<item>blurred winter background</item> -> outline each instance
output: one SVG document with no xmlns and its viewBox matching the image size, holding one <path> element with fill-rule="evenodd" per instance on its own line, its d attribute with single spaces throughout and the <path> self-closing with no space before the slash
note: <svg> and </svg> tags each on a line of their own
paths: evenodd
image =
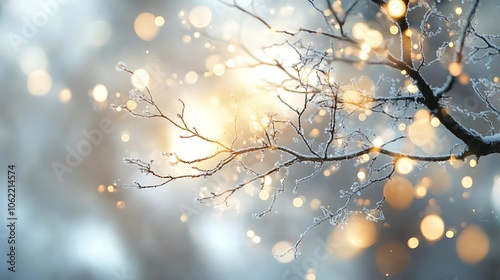
<svg viewBox="0 0 500 280">
<path fill-rule="evenodd" d="M 114 71 L 118 61 L 124 61 L 131 70 L 142 69 L 148 73 L 150 87 L 169 110 L 179 110 L 178 98 L 182 98 L 201 126 L 220 131 L 232 121 L 232 96 L 258 95 L 255 85 L 265 73 L 229 71 L 238 59 L 238 48 L 209 38 L 244 42 L 251 47 L 258 47 L 265 41 L 264 26 L 215 1 L 190 0 L 182 1 L 107 1 L 5 0 L 0 3 L 1 62 L 0 75 L 2 87 L 0 94 L 0 162 L 4 171 L 8 163 L 17 165 L 17 254 L 16 273 L 7 272 L 7 220 L 5 178 L 1 178 L 0 279 L 308 279 L 379 279 L 384 278 L 407 279 L 492 279 L 500 276 L 499 235 L 500 188 L 498 156 L 490 156 L 477 162 L 443 166 L 434 165 L 409 177 L 415 189 L 415 198 L 410 208 L 401 212 L 385 205 L 387 220 L 373 225 L 359 219 L 346 231 L 339 231 L 326 224 L 311 232 L 302 245 L 300 257 L 296 260 L 286 257 L 277 260 L 274 255 L 293 243 L 319 213 L 319 204 L 338 200 L 338 186 L 352 182 L 359 167 L 346 164 L 341 171 L 331 170 L 308 183 L 309 187 L 297 196 L 287 193 L 276 206 L 277 212 L 258 220 L 251 215 L 267 208 L 269 199 L 266 193 L 250 192 L 242 196 L 240 206 L 227 209 L 212 209 L 196 203 L 200 186 L 230 184 L 237 174 L 228 174 L 206 181 L 182 181 L 156 190 L 115 189 L 112 184 L 150 180 L 122 162 L 124 156 L 133 156 L 161 160 L 160 152 L 173 147 L 183 147 L 169 127 L 157 122 L 141 120 L 110 109 L 111 103 L 128 103 L 128 90 L 133 87 L 129 74 Z M 307 1 L 261 1 L 277 24 L 280 18 L 308 17 L 299 12 L 307 6 Z M 422 218 L 431 213 L 430 228 L 421 227 Z M 472 244 L 479 248 L 474 256 L 468 256 L 467 246 Z M 195 155 L 204 147 L 187 147 L 188 152 Z M 349 245 L 349 238 L 362 243 L 359 247 Z M 495 14 L 486 14 L 482 18 L 494 22 Z M 456 244 L 461 233 L 465 233 L 462 244 Z M 263 33 L 245 33 L 245 28 Z M 461 5 L 456 0 L 449 8 Z M 495 72 L 484 76 L 493 79 Z"/>
</svg>

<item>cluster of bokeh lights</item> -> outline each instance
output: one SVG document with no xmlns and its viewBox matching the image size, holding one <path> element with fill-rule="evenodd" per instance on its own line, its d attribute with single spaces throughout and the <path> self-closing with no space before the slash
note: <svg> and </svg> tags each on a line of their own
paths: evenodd
<svg viewBox="0 0 500 280">
<path fill-rule="evenodd" d="M 377 246 L 375 257 L 377 266 L 384 275 L 390 276 L 400 273 L 410 265 L 410 252 L 425 244 L 431 245 L 439 241 L 444 237 L 455 240 L 457 256 L 465 263 L 474 264 L 483 260 L 488 255 L 490 239 L 480 226 L 463 222 L 459 225 L 448 225 L 440 213 L 436 199 L 430 198 L 426 210 L 422 214 L 419 226 L 419 232 L 407 238 L 405 243 L 395 241 L 385 242 L 379 241 L 380 225 L 369 220 L 362 216 L 351 216 L 346 227 L 336 227 L 328 237 L 329 250 L 339 258 L 352 259 L 370 247 Z M 395 162 L 395 175 L 383 185 L 383 193 L 389 208 L 398 211 L 404 211 L 410 208 L 415 200 L 424 200 L 429 194 L 440 195 L 447 192 L 456 182 L 438 172 L 422 178 L 413 184 L 411 176 L 417 163 L 408 157 L 400 157 Z M 438 149 L 433 143 L 438 142 L 437 130 L 441 123 L 426 110 L 417 110 L 411 123 L 400 123 L 396 129 L 407 133 L 410 143 L 430 154 Z M 180 74 L 180 82 L 191 86 L 204 77 L 225 75 L 227 69 L 235 66 L 242 58 L 236 57 L 227 59 L 217 54 L 211 54 L 204 60 L 206 72 L 190 71 Z M 367 60 L 372 52 L 382 46 L 384 39 L 381 32 L 365 23 L 353 24 L 352 35 L 359 43 L 357 54 L 361 60 Z M 183 22 L 194 28 L 194 32 L 183 36 L 182 41 L 187 44 L 202 36 L 200 30 L 210 26 L 212 19 L 212 12 L 207 6 L 197 6 L 188 11 L 179 11 L 179 17 Z M 156 38 L 165 21 L 163 17 L 146 12 L 138 15 L 135 20 L 134 27 L 136 34 L 141 40 L 150 41 Z M 38 69 L 29 73 L 28 80 L 28 90 L 34 95 L 43 95 L 50 91 L 52 83 L 51 77 L 45 69 Z M 359 103 L 366 103 L 371 96 L 352 89 L 346 89 L 343 94 L 350 110 L 358 110 L 358 121 L 366 121 L 373 112 L 360 109 Z M 272 176 L 265 176 L 262 189 L 252 186 L 245 189 L 248 194 L 255 195 L 261 200 L 265 201 L 270 199 L 274 193 Z M 292 251 L 282 254 L 294 245 L 289 241 L 278 241 L 271 250 L 278 262 L 289 263 L 294 259 Z M 145 90 L 152 78 L 146 69 L 136 69 L 131 77 L 131 83 L 137 90 Z M 317 198 L 311 198 L 301 195 L 291 198 L 291 204 L 297 208 L 309 205 L 309 210 L 318 211 L 323 203 Z M 395 20 L 400 19 L 406 12 L 406 4 L 400 0 L 389 0 L 385 8 L 388 15 Z M 459 62 L 451 62 L 448 66 L 448 70 L 451 75 L 459 78 L 460 83 L 466 84 L 470 81 Z M 96 84 L 90 93 L 95 102 L 102 103 L 107 101 L 109 93 L 104 84 Z M 261 132 L 268 119 L 250 115 L 249 127 L 254 132 Z M 474 186 L 473 176 L 465 175 L 459 181 L 464 190 L 462 198 L 466 199 L 471 196 L 466 190 Z M 246 235 L 253 244 L 260 244 L 263 238 L 253 230 L 247 230 Z M 71 100 L 71 89 L 63 88 L 60 93 L 60 101 L 65 103 Z M 417 93 L 419 88 L 406 78 L 404 89 L 409 93 Z M 118 190 L 112 186 L 98 185 L 98 193 L 114 193 Z M 367 179 L 367 169 L 362 166 L 356 172 L 357 180 L 362 181 Z M 337 172 L 337 167 L 326 167 L 322 173 L 326 178 Z M 313 128 L 308 134 L 312 138 L 321 137 L 321 129 Z M 122 131 L 120 138 L 122 142 L 128 142 L 131 138 L 129 131 Z M 381 147 L 384 143 L 384 138 L 378 135 L 373 142 L 375 147 Z M 370 154 L 361 155 L 358 161 L 361 165 L 370 161 Z M 399 35 L 399 26 L 389 25 L 389 32 L 393 35 Z M 127 107 L 132 110 L 137 109 L 137 103 L 133 100 L 127 100 Z M 305 275 L 305 279 L 315 280 L 315 271 L 311 270 Z M 117 200 L 116 209 L 124 209 L 126 205 L 124 200 Z M 190 222 L 188 214 L 182 214 L 179 218 L 182 223 Z M 361 199 L 357 204 L 367 206 L 372 203 L 369 199 Z M 225 51 L 232 54 L 237 50 L 234 45 L 229 45 Z M 408 30 L 403 36 L 418 36 L 416 31 Z M 477 163 L 475 159 L 470 159 L 466 162 L 473 169 Z M 208 49 L 215 49 L 214 45 L 205 42 L 204 47 Z M 458 7 L 454 10 L 457 15 L 462 14 L 462 9 Z M 462 166 L 450 161 L 451 166 L 458 168 Z M 198 156 L 200 151 L 194 150 L 192 156 Z M 178 79 L 176 73 L 168 79 Z M 499 186 L 495 190 L 500 194 L 500 184 L 495 184 Z M 327 114 L 319 111 L 320 118 Z M 498 83 L 498 77 L 494 77 L 493 82 Z M 438 187 L 436 177 L 441 179 Z M 339 139 L 337 144 L 341 145 L 343 140 Z M 373 81 L 368 81 L 369 85 L 374 85 Z M 337 3 L 336 9 L 342 9 Z M 400 73 L 406 77 L 407 73 Z M 184 142 L 177 144 L 184 146 Z M 500 205 L 498 200 L 495 205 Z M 223 130 L 219 127 L 215 130 Z"/>
</svg>

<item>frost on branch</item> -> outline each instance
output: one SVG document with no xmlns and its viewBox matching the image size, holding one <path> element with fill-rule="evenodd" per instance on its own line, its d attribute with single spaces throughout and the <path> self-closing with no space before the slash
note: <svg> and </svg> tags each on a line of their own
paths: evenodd
<svg viewBox="0 0 500 280">
<path fill-rule="evenodd" d="M 179 100 L 179 113 L 171 114 L 172 109 L 158 102 L 148 87 L 131 90 L 130 99 L 144 105 L 145 111 L 135 110 L 126 105 L 114 105 L 113 108 L 126 111 L 135 117 L 160 119 L 179 132 L 181 139 L 195 139 L 211 148 L 209 154 L 193 158 L 185 158 L 180 151 L 164 151 L 163 155 L 179 168 L 173 168 L 168 172 L 156 170 L 153 161 L 129 158 L 125 162 L 137 167 L 144 174 L 154 176 L 159 182 L 147 185 L 135 182 L 137 188 L 161 187 L 173 181 L 209 178 L 224 172 L 238 173 L 238 181 L 232 185 L 226 185 L 204 192 L 199 201 L 211 201 L 215 204 L 230 205 L 230 198 L 249 187 L 266 190 L 270 177 L 276 187 L 271 190 L 269 207 L 254 215 L 259 218 L 272 212 L 277 201 L 284 192 L 299 193 L 307 186 L 306 182 L 322 174 L 329 174 L 342 165 L 350 164 L 360 169 L 352 182 L 336 190 L 343 202 L 332 207 L 321 206 L 322 215 L 315 218 L 292 248 L 296 257 L 301 242 L 308 232 L 326 221 L 333 225 L 344 225 L 353 214 L 362 214 L 372 221 L 384 220 L 384 202 L 392 203 L 380 192 L 374 206 L 355 203 L 367 190 L 382 186 L 399 174 L 405 175 L 429 163 L 464 160 L 468 157 L 478 158 L 500 152 L 498 78 L 484 75 L 473 67 L 477 62 L 486 61 L 486 68 L 499 57 L 498 34 L 480 34 L 481 21 L 475 17 L 482 5 L 479 0 L 464 1 L 460 13 L 433 1 L 402 1 L 388 6 L 385 1 L 308 1 L 310 10 L 303 13 L 315 13 L 321 22 L 302 17 L 289 28 L 272 26 L 274 21 L 258 9 L 241 5 L 236 1 L 226 4 L 266 28 L 281 42 L 263 43 L 262 49 L 255 50 L 231 41 L 249 58 L 234 69 L 246 68 L 269 71 L 282 78 L 267 77 L 257 89 L 275 97 L 275 111 L 254 111 L 249 119 L 244 105 L 235 97 L 233 121 L 221 137 L 210 136 L 204 128 L 189 120 L 189 105 Z M 135 75 L 121 61 L 116 69 Z"/>
</svg>

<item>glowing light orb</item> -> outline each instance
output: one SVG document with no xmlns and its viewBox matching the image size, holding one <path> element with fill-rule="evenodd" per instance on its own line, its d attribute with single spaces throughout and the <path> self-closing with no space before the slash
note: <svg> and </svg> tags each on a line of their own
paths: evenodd
<svg viewBox="0 0 500 280">
<path fill-rule="evenodd" d="M 412 204 L 413 200 L 413 187 L 411 182 L 407 179 L 403 177 L 393 177 L 392 180 L 387 181 L 384 187 L 383 192 L 385 198 L 391 207 L 401 210 L 407 209 Z"/>
<path fill-rule="evenodd" d="M 364 217 L 359 216 L 355 216 L 350 218 L 346 229 L 347 236 L 347 240 L 355 247 L 360 248 L 367 248 L 374 244 L 377 239 L 377 235 L 378 235 L 376 227 L 373 222 L 368 220 Z"/>
<path fill-rule="evenodd" d="M 488 253 L 489 249 L 489 238 L 479 226 L 471 225 L 462 231 L 457 239 L 456 249 L 459 257 L 462 261 L 469 264 L 473 264 L 477 263 L 481 261 L 485 258 Z"/>
<path fill-rule="evenodd" d="M 386 7 L 388 13 L 390 17 L 397 19 L 403 17 L 406 13 L 406 7 L 405 3 L 401 0 L 389 0 Z"/>
<path fill-rule="evenodd" d="M 35 70 L 29 74 L 27 82 L 27 88 L 30 93 L 34 95 L 39 96 L 46 95 L 50 90 L 52 86 L 52 81 L 51 77 L 47 71 L 43 70 Z"/>
<path fill-rule="evenodd" d="M 131 76 L 131 82 L 134 87 L 140 90 L 145 89 L 148 85 L 150 81 L 150 77 L 148 72 L 146 70 L 142 69 L 138 69 L 134 71 L 134 75 Z"/>
<path fill-rule="evenodd" d="M 189 16 L 189 21 L 194 27 L 199 28 L 203 28 L 209 25 L 211 21 L 212 17 L 212 16 L 211 12 L 209 8 L 204 6 L 196 6 L 190 11 Z"/>
<path fill-rule="evenodd" d="M 312 210 L 316 210 L 320 209 L 321 203 L 321 201 L 319 199 L 315 198 L 316 199 L 312 199 L 310 203 L 310 207 Z"/>
<path fill-rule="evenodd" d="M 281 263 L 288 263 L 294 260 L 293 251 L 294 250 L 290 251 L 283 255 L 282 254 L 292 247 L 291 243 L 286 241 L 282 241 L 275 244 L 272 249 L 272 253 L 275 257 L 276 260 Z"/>
<path fill-rule="evenodd" d="M 419 246 L 419 242 L 418 238 L 414 237 L 410 237 L 412 238 L 408 239 L 407 244 L 410 249 L 414 249 L 418 247 Z"/>
<path fill-rule="evenodd" d="M 66 88 L 62 88 L 59 94 L 59 98 L 60 102 L 64 104 L 69 102 L 70 101 L 72 97 L 72 93 L 70 89 Z"/>
<path fill-rule="evenodd" d="M 473 184 L 473 179 L 469 176 L 464 176 L 461 181 L 462 186 L 465 188 L 470 188 Z"/>
<path fill-rule="evenodd" d="M 422 233 L 425 238 L 430 241 L 436 241 L 440 239 L 443 235 L 444 231 L 444 226 L 445 228 L 444 222 L 440 216 L 434 214 L 430 214 L 425 217 L 421 222 L 420 227 Z"/>
<path fill-rule="evenodd" d="M 412 172 L 414 165 L 415 164 L 413 160 L 409 158 L 405 157 L 400 157 L 396 162 L 396 171 L 399 173 L 404 175 L 409 173 Z"/>
<path fill-rule="evenodd" d="M 222 76 L 225 72 L 225 65 L 222 63 L 218 63 L 213 66 L 212 70 L 214 74 L 214 75 L 218 76 Z"/>
<path fill-rule="evenodd" d="M 392 25 L 390 28 L 390 33 L 394 35 L 398 34 L 399 33 L 399 29 L 396 25 Z"/>
<path fill-rule="evenodd" d="M 124 201 L 121 200 L 116 202 L 116 206 L 118 209 L 122 209 L 126 207 L 124 206 L 126 206 Z"/>
<path fill-rule="evenodd" d="M 295 197 L 297 198 L 294 198 L 292 202 L 293 206 L 298 208 L 302 206 L 304 204 L 304 200 L 300 197 Z"/>
<path fill-rule="evenodd" d="M 155 25 L 157 25 L 159 27 L 163 26 L 165 22 L 164 18 L 162 16 L 159 16 L 155 17 L 155 21 L 154 19 Z"/>
<path fill-rule="evenodd" d="M 451 75 L 455 77 L 459 76 L 462 72 L 462 68 L 461 64 L 457 62 L 454 62 L 449 65 L 448 69 Z"/>
<path fill-rule="evenodd" d="M 102 84 L 99 84 L 95 85 L 92 91 L 92 95 L 95 101 L 98 102 L 103 102 L 107 100 L 108 92 L 107 88 L 103 85 Z"/>
<path fill-rule="evenodd" d="M 130 110 L 134 110 L 137 106 L 137 105 L 136 101 L 132 100 L 128 100 L 126 104 L 127 108 Z"/>
<path fill-rule="evenodd" d="M 153 14 L 145 12 L 146 13 L 142 13 L 137 16 L 134 22 L 134 29 L 136 33 L 139 38 L 145 41 L 150 41 L 154 39 L 157 35 L 159 30 L 158 26 L 155 22 L 156 18 Z"/>
<path fill-rule="evenodd" d="M 128 132 L 123 132 L 121 135 L 120 140 L 121 138 L 121 141 L 126 143 L 127 142 L 130 140 L 130 136 Z"/>
<path fill-rule="evenodd" d="M 345 260 L 353 258 L 361 253 L 363 249 L 355 246 L 350 242 L 348 242 L 348 231 L 337 226 L 328 237 L 328 246 L 329 250 L 338 257 Z"/>
<path fill-rule="evenodd" d="M 259 197 L 261 200 L 265 200 L 269 199 L 269 195 L 270 196 L 268 191 L 264 190 L 261 190 L 259 193 Z"/>
<path fill-rule="evenodd" d="M 353 26 L 352 31 L 354 38 L 363 42 L 362 47 L 364 46 L 363 52 L 368 53 L 371 48 L 377 48 L 381 46 L 383 42 L 383 37 L 381 33 L 376 29 L 372 29 L 364 23 L 358 22 Z"/>
<path fill-rule="evenodd" d="M 184 79 L 187 84 L 195 84 L 198 80 L 198 74 L 192 70 L 185 75 L 185 79 Z"/>
</svg>

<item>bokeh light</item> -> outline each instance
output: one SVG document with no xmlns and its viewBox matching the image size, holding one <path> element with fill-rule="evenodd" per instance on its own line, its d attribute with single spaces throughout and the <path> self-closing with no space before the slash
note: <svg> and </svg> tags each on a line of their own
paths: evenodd
<svg viewBox="0 0 500 280">
<path fill-rule="evenodd" d="M 388 0 L 386 8 L 388 13 L 390 17 L 397 19 L 403 17 L 406 13 L 406 4 L 401 0 Z"/>
<path fill-rule="evenodd" d="M 136 101 L 132 100 L 128 100 L 126 104 L 126 105 L 129 110 L 133 110 L 136 109 L 137 105 Z"/>
<path fill-rule="evenodd" d="M 157 26 L 160 27 L 164 25 L 165 21 L 163 17 L 161 16 L 156 16 L 154 21 Z"/>
<path fill-rule="evenodd" d="M 38 96 L 42 96 L 47 94 L 50 90 L 52 86 L 52 79 L 48 72 L 40 69 L 41 70 L 36 70 L 30 73 L 28 77 L 27 84 L 28 91 L 32 94 Z"/>
<path fill-rule="evenodd" d="M 461 64 L 457 62 L 454 62 L 450 64 L 448 68 L 449 71 L 452 76 L 457 77 L 462 73 L 462 68 Z"/>
<path fill-rule="evenodd" d="M 414 237 L 412 237 L 408 239 L 407 244 L 410 249 L 414 249 L 418 247 L 419 246 L 419 242 L 418 238 Z"/>
<path fill-rule="evenodd" d="M 261 200 L 265 200 L 269 199 L 270 195 L 268 191 L 266 190 L 261 190 L 259 193 L 259 197 Z"/>
<path fill-rule="evenodd" d="M 383 192 L 384 196 L 386 200 L 389 205 L 396 209 L 403 210 L 408 208 L 412 204 L 414 193 L 413 187 L 411 182 L 407 179 L 403 177 L 399 176 L 394 176 L 392 179 L 387 181 L 384 187 Z"/>
<path fill-rule="evenodd" d="M 272 253 L 275 257 L 276 260 L 281 263 L 288 263 L 294 260 L 293 250 L 289 251 L 285 254 L 284 254 L 288 249 L 292 248 L 292 244 L 290 242 L 286 241 L 281 241 L 277 243 L 272 247 Z"/>
<path fill-rule="evenodd" d="M 98 186 L 98 191 L 99 193 L 103 193 L 106 189 L 106 187 L 102 184 Z"/>
<path fill-rule="evenodd" d="M 139 38 L 145 41 L 150 41 L 154 39 L 157 35 L 159 30 L 158 26 L 155 22 L 156 18 L 153 14 L 146 12 L 139 14 L 136 18 L 134 22 L 134 28 L 135 32 Z"/>
<path fill-rule="evenodd" d="M 433 214 L 431 214 L 424 217 L 424 218 L 421 222 L 420 226 L 421 232 L 426 239 L 430 241 L 436 241 L 440 239 L 443 235 L 445 226 L 443 221 L 441 217 L 437 215 Z"/>
<path fill-rule="evenodd" d="M 378 235 L 377 229 L 374 222 L 368 220 L 362 216 L 354 216 L 349 219 L 349 223 L 346 227 L 347 240 L 354 246 L 358 248 L 367 248 L 373 245 L 377 239 Z"/>
<path fill-rule="evenodd" d="M 144 69 L 138 69 L 133 72 L 135 74 L 131 75 L 131 82 L 134 87 L 140 90 L 141 90 L 145 89 L 148 85 L 150 81 L 150 76 L 148 72 Z"/>
<path fill-rule="evenodd" d="M 187 84 L 195 84 L 198 80 L 198 74 L 192 70 L 185 75 L 185 79 L 184 79 Z"/>
<path fill-rule="evenodd" d="M 461 181 L 461 185 L 465 188 L 467 189 L 468 188 L 472 187 L 473 184 L 473 180 L 471 176 L 464 176 Z"/>
<path fill-rule="evenodd" d="M 488 253 L 489 249 L 489 238 L 482 229 L 478 226 L 474 225 L 470 225 L 461 232 L 457 239 L 456 247 L 457 253 L 460 259 L 464 262 L 469 264 L 473 264 L 477 263 L 481 261 L 485 258 Z"/>
<path fill-rule="evenodd" d="M 69 102 L 70 101 L 72 97 L 72 93 L 70 89 L 68 88 L 62 88 L 59 94 L 59 99 L 61 103 L 65 104 Z"/>
<path fill-rule="evenodd" d="M 122 200 L 116 202 L 116 206 L 118 209 L 122 209 L 126 207 L 124 206 L 126 206 L 124 201 Z"/>
<path fill-rule="evenodd" d="M 194 27 L 198 28 L 202 28 L 206 27 L 210 24 L 212 17 L 212 16 L 211 12 L 209 8 L 205 6 L 196 6 L 190 11 L 189 16 L 189 21 Z"/>
<path fill-rule="evenodd" d="M 328 247 L 336 257 L 347 260 L 355 257 L 362 253 L 363 249 L 353 245 L 352 243 L 348 241 L 349 236 L 347 230 L 340 227 L 336 227 L 328 237 Z"/>
<path fill-rule="evenodd" d="M 92 95 L 95 101 L 98 102 L 105 102 L 107 99 L 108 95 L 108 91 L 106 87 L 102 84 L 99 84 L 95 85 L 92 91 Z"/>
<path fill-rule="evenodd" d="M 301 197 L 297 197 L 295 198 L 294 198 L 292 202 L 293 206 L 298 208 L 302 206 L 304 203 L 304 199 Z"/>
<path fill-rule="evenodd" d="M 435 147 L 436 137 L 436 131 L 435 126 L 432 125 L 432 119 L 430 113 L 426 110 L 421 109 L 416 112 L 414 117 L 414 121 L 408 126 L 408 136 L 411 142 L 415 145 L 421 147 L 425 147 L 432 151 L 433 151 Z M 438 125 L 435 120 L 433 124 Z"/>
<path fill-rule="evenodd" d="M 406 157 L 402 157 L 397 159 L 395 164 L 396 170 L 399 174 L 404 174 L 402 175 L 408 174 L 413 171 L 413 170 L 415 163 L 412 159 Z"/>
</svg>

